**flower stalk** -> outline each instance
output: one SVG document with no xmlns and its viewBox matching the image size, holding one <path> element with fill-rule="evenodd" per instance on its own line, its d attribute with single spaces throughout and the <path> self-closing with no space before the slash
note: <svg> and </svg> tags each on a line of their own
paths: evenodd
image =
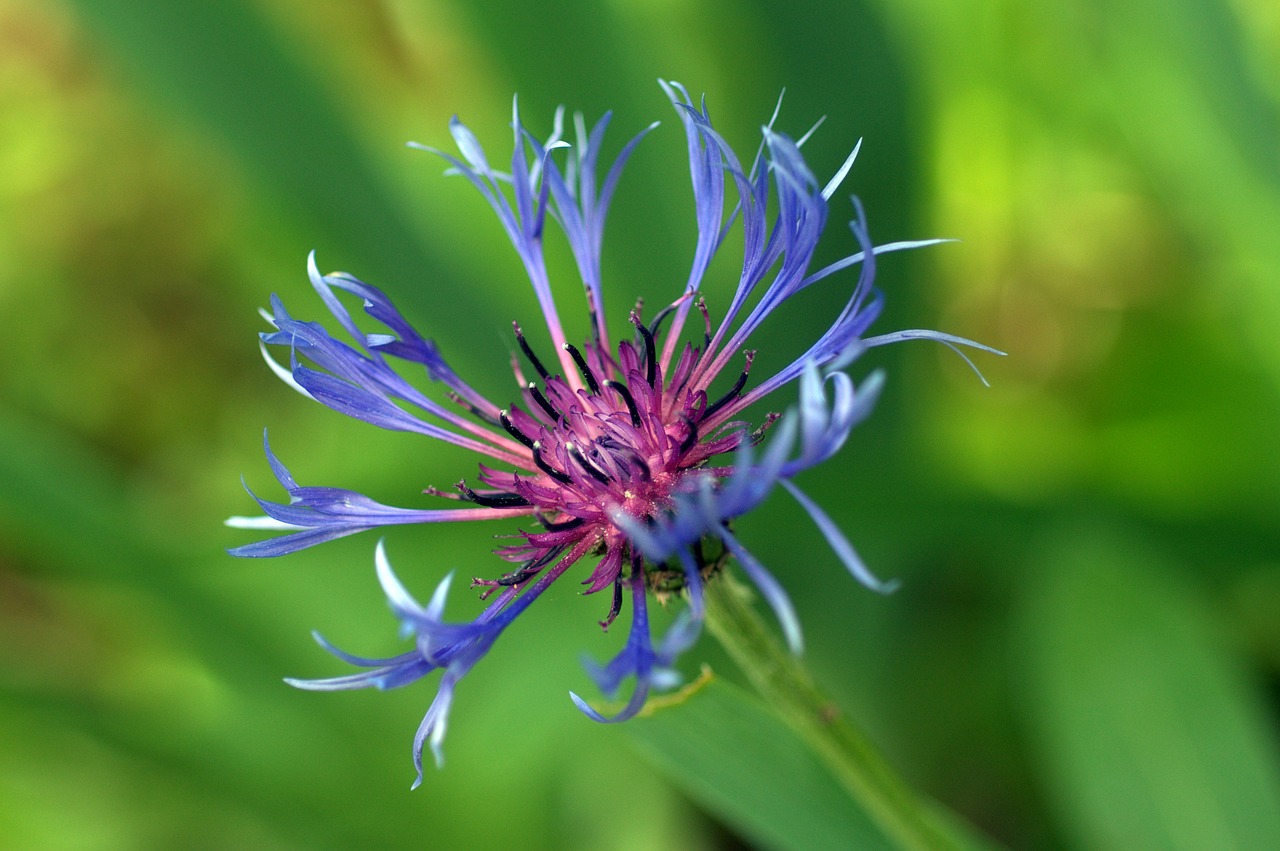
<svg viewBox="0 0 1280 851">
<path fill-rule="evenodd" d="M 916 851 L 937 851 L 962 847 L 956 838 L 940 824 L 920 798 L 892 768 L 867 737 L 841 713 L 832 699 L 821 691 L 800 657 L 788 651 L 751 603 L 752 592 L 728 571 L 722 571 L 715 581 L 706 583 L 706 628 L 748 678 L 757 693 L 806 743 L 891 841 L 899 847 Z"/>
</svg>

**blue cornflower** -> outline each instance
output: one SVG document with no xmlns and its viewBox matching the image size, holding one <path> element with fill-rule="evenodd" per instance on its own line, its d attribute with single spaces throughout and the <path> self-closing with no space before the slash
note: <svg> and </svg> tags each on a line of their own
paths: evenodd
<svg viewBox="0 0 1280 851">
<path fill-rule="evenodd" d="M 412 509 L 387 506 L 347 489 L 300 486 L 267 446 L 270 467 L 290 498 L 286 504 L 255 497 L 267 517 L 231 519 L 232 526 L 286 531 L 282 536 L 230 550 L 236 556 L 276 556 L 365 530 L 395 524 L 530 518 L 538 528 L 518 531 L 519 543 L 496 550 L 514 568 L 496 579 L 474 579 L 489 606 L 469 624 L 444 620 L 447 577 L 425 607 L 414 600 L 395 576 L 380 542 L 376 557 L 377 575 L 394 613 L 417 642 L 411 651 L 386 659 L 351 656 L 316 637 L 325 650 L 365 671 L 343 677 L 288 682 L 312 690 L 399 687 L 441 669 L 439 690 L 414 739 L 413 756 L 421 783 L 423 746 L 429 741 L 438 762 L 454 688 L 509 624 L 560 576 L 587 556 L 598 559 L 582 581 L 588 594 L 609 590 L 612 600 L 602 626 L 612 624 L 630 591 L 633 624 L 619 656 L 590 672 L 606 695 L 633 678 L 635 691 L 620 714 L 607 719 L 571 692 L 576 706 L 596 721 L 621 721 L 638 713 L 650 689 L 674 683 L 673 659 L 697 638 L 703 617 L 702 584 L 725 556 L 735 557 L 776 613 L 789 643 L 798 653 L 802 638 L 791 604 L 778 582 L 730 531 L 730 521 L 754 508 L 780 483 L 802 505 L 855 579 L 878 591 L 890 590 L 867 570 L 834 522 L 792 482 L 793 477 L 833 455 L 875 404 L 882 377 L 876 372 L 857 386 L 842 370 L 866 348 L 915 337 L 995 351 L 960 338 L 926 330 L 864 336 L 881 309 L 881 295 L 872 288 L 876 255 L 940 242 L 928 240 L 872 246 L 859 202 L 850 226 L 860 250 L 835 263 L 810 271 L 832 197 L 855 160 L 856 147 L 830 181 L 820 187 L 793 140 L 767 125 L 751 165 L 745 166 L 680 84 L 663 82 L 686 132 L 698 234 L 689 280 L 678 298 L 646 322 L 638 305 L 630 314 L 626 339 L 614 345 L 602 311 L 601 245 L 606 214 L 625 162 L 654 124 L 627 143 L 599 183 L 597 169 L 608 113 L 588 131 L 579 115 L 574 147 L 561 140 L 562 110 L 549 140 L 538 141 L 513 114 L 515 147 L 509 173 L 493 169 L 475 135 L 455 118 L 449 127 L 462 157 L 430 149 L 476 187 L 495 211 L 529 276 L 555 349 L 553 361 L 538 357 L 516 324 L 513 333 L 527 366 L 513 358 L 517 398 L 503 408 L 466 384 L 381 291 L 344 273 L 322 275 L 309 257 L 310 282 L 352 342 L 339 341 L 318 323 L 296 320 L 274 296 L 263 343 L 289 351 L 288 369 L 267 355 L 269 365 L 299 392 L 341 412 L 382 428 L 420 433 L 481 454 L 477 488 L 460 481 L 454 493 L 426 489 L 457 507 Z M 757 327 L 794 293 L 857 266 L 849 297 L 826 331 L 791 363 L 749 388 L 754 352 L 745 348 Z M 565 233 L 585 290 L 591 335 L 580 348 L 566 340 L 544 263 L 543 238 L 548 214 Z M 709 264 L 735 222 L 742 228 L 743 256 L 737 288 L 715 327 L 699 289 Z M 689 604 L 656 646 L 648 628 L 647 591 L 684 588 Z M 799 382 L 799 406 L 784 416 L 769 413 L 757 426 L 745 419 L 751 407 L 794 380 Z M 444 385 L 447 404 L 426 395 L 392 367 L 396 360 L 422 365 L 429 380 Z M 353 295 L 386 332 L 363 334 L 339 295 Z M 695 307 L 703 322 L 695 344 L 680 340 Z M 725 370 L 738 373 L 729 389 L 713 393 L 712 385 Z M 718 539 L 718 557 L 705 555 L 712 539 Z M 729 182 L 737 193 L 731 208 L 725 201 Z"/>
</svg>

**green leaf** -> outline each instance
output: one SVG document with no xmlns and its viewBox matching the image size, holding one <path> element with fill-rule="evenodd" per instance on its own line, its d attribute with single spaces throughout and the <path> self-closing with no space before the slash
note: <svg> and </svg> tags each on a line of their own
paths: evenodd
<svg viewBox="0 0 1280 851">
<path fill-rule="evenodd" d="M 1274 741 L 1267 733 L 1261 700 L 1249 687 L 1239 660 L 1228 651 L 1206 606 L 1176 581 L 1178 569 L 1140 541 L 1114 538 L 1088 529 L 1071 535 L 1044 555 L 1025 594 L 1015 646 L 1025 655 L 1024 695 L 1044 779 L 1064 826 L 1082 848 L 1256 849 L 1280 847 L 1280 790 Z"/>
<path fill-rule="evenodd" d="M 92 36 L 138 90 L 170 116 L 228 151 L 253 182 L 253 187 L 277 204 L 307 241 L 298 250 L 297 280 L 302 281 L 305 250 L 317 248 L 323 270 L 349 262 L 365 280 L 407 283 L 423 281 L 460 282 L 468 279 L 457 267 L 457 245 L 415 223 L 407 196 L 361 141 L 354 118 L 324 86 L 315 68 L 302 61 L 257 10 L 243 0 L 195 0 L 178 4 L 127 1 L 75 0 L 74 5 Z M 478 310 L 477 295 L 464 286 L 452 286 L 446 298 L 426 298 L 426 287 L 406 287 L 401 303 L 429 304 L 439 327 L 450 327 Z M 402 139 L 387 139 L 388 148 L 400 146 Z"/>
<path fill-rule="evenodd" d="M 1225 267 L 1206 282 L 1241 300 L 1240 325 L 1273 370 L 1280 366 L 1280 353 L 1270 321 L 1280 304 L 1272 273 L 1280 259 L 1274 224 L 1280 214 L 1280 160 L 1274 154 L 1280 144 L 1280 104 L 1245 58 L 1249 51 L 1248 22 L 1232 4 L 1202 0 L 1182 0 L 1172 3 L 1142 0 L 1125 4 L 1099 4 L 1095 14 L 1106 16 L 1107 26 L 1099 28 L 1099 64 L 1108 82 L 1114 115 L 1149 170 L 1185 221 L 1184 225 L 1213 260 Z"/>
<path fill-rule="evenodd" d="M 764 847 L 792 851 L 839 848 L 877 849 L 893 847 L 800 739 L 762 704 L 728 683 L 715 679 L 681 704 L 629 722 L 624 726 L 643 753 L 699 803 Z"/>
</svg>

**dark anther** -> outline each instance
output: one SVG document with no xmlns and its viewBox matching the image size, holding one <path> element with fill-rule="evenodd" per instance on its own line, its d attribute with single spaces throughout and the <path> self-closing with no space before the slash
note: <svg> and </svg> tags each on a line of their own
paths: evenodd
<svg viewBox="0 0 1280 851">
<path fill-rule="evenodd" d="M 598 343 L 600 339 L 600 324 L 598 320 L 598 311 L 596 302 L 594 297 L 588 288 L 587 293 L 589 324 L 592 335 L 592 339 Z"/>
<path fill-rule="evenodd" d="M 548 519 L 542 514 L 534 515 L 539 523 L 549 532 L 556 532 L 572 530 L 586 524 L 584 519 L 575 517 L 569 520 L 561 522 L 555 522 Z"/>
<path fill-rule="evenodd" d="M 488 414 L 482 411 L 474 405 L 468 402 L 456 393 L 451 391 L 446 395 L 450 400 L 470 412 L 473 416 L 490 425 L 498 425 L 498 421 Z"/>
<path fill-rule="evenodd" d="M 526 581 L 538 573 L 544 565 L 543 563 L 531 562 L 509 573 L 505 574 L 495 581 L 498 586 L 511 586 L 518 585 Z"/>
<path fill-rule="evenodd" d="M 631 464 L 640 470 L 642 480 L 649 481 L 653 478 L 651 469 L 642 455 L 634 449 L 623 444 L 619 444 L 610 448 L 612 452 L 626 455 Z"/>
<path fill-rule="evenodd" d="M 599 622 L 601 627 L 606 630 L 614 621 L 620 612 L 622 603 L 622 588 L 621 575 L 614 579 L 613 588 L 612 601 L 608 616 L 604 620 Z"/>
<path fill-rule="evenodd" d="M 512 423 L 506 410 L 500 410 L 498 420 L 501 426 L 513 437 L 527 448 L 533 449 L 534 441 L 517 428 Z"/>
<path fill-rule="evenodd" d="M 558 421 L 561 415 L 551 404 L 543 394 L 533 382 L 529 382 L 527 388 L 535 402 L 542 408 L 553 421 Z"/>
<path fill-rule="evenodd" d="M 635 321 L 637 330 L 643 338 L 645 345 L 646 382 L 652 387 L 656 377 L 656 347 L 654 335 L 636 317 Z"/>
<path fill-rule="evenodd" d="M 464 482 L 459 482 L 456 486 L 464 498 L 479 505 L 496 508 L 525 507 L 531 505 L 529 501 L 517 494 L 510 493 L 490 494 L 478 494 L 467 486 Z"/>
<path fill-rule="evenodd" d="M 639 412 L 634 399 L 626 386 L 620 382 L 612 380 L 608 380 L 604 383 L 617 393 L 627 406 L 631 419 L 632 425 L 638 428 L 641 424 Z"/>
<path fill-rule="evenodd" d="M 485 587 L 485 591 L 480 594 L 480 599 L 485 600 L 490 596 L 500 587 L 517 586 L 527 581 L 540 572 L 548 561 L 540 558 L 525 563 L 515 570 L 505 574 L 494 580 L 487 580 L 473 577 L 471 587 Z"/>
<path fill-rule="evenodd" d="M 648 327 L 649 334 L 656 337 L 661 324 L 665 319 L 675 311 L 676 307 L 679 302 L 667 306 L 660 311 Z"/>
<path fill-rule="evenodd" d="M 711 322 L 704 298 L 700 296 L 697 301 L 696 304 L 704 319 L 704 351 L 709 350 L 711 342 Z"/>
<path fill-rule="evenodd" d="M 699 436 L 696 424 L 689 418 L 681 413 L 680 418 L 684 423 L 688 429 L 688 433 L 681 442 L 678 449 L 678 456 L 682 456 L 689 452 L 698 442 Z"/>
<path fill-rule="evenodd" d="M 737 399 L 747 380 L 755 352 L 750 350 L 746 355 L 746 364 L 743 371 L 740 375 L 731 389 L 723 396 L 707 408 L 703 415 L 704 419 L 709 417 L 729 403 Z"/>
<path fill-rule="evenodd" d="M 556 547 L 535 558 L 525 562 L 516 570 L 506 574 L 495 580 L 472 577 L 471 588 L 481 587 L 485 589 L 479 596 L 481 600 L 487 599 L 500 587 L 518 585 L 526 581 L 535 575 L 548 564 L 555 560 L 563 551 L 565 547 Z"/>
<path fill-rule="evenodd" d="M 537 467 L 549 476 L 562 484 L 568 485 L 572 483 L 571 477 L 566 474 L 551 467 L 542 456 L 542 449 L 540 441 L 535 441 L 532 448 L 533 452 L 533 459 Z"/>
<path fill-rule="evenodd" d="M 571 344 L 565 343 L 563 347 L 571 356 L 578 367 L 592 394 L 599 394 L 600 388 L 597 379 L 579 350 Z"/>
<path fill-rule="evenodd" d="M 550 375 L 528 344 L 524 337 L 521 329 L 518 324 L 513 322 L 514 333 L 518 343 L 523 353 L 540 376 L 545 380 Z"/>
<path fill-rule="evenodd" d="M 575 444 L 569 443 L 566 448 L 571 458 L 584 470 L 593 478 L 604 484 L 608 484 L 610 480 L 607 476 L 585 457 Z"/>
</svg>

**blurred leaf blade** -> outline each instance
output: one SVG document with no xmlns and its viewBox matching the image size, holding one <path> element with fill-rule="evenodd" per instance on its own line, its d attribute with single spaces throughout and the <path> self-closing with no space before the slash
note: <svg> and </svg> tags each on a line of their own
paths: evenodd
<svg viewBox="0 0 1280 851">
<path fill-rule="evenodd" d="M 842 787 L 809 751 L 801 739 L 754 698 L 717 678 L 678 706 L 657 711 L 651 716 L 629 722 L 626 729 L 641 752 L 704 806 L 766 847 L 791 851 L 811 851 L 841 847 L 872 849 L 892 847 L 865 813 L 842 791 Z"/>
<path fill-rule="evenodd" d="M 38 553 L 49 567 L 77 577 L 126 579 L 133 577 L 164 576 L 165 557 L 140 538 L 126 499 L 120 498 L 125 484 L 122 476 L 94 450 L 59 429 L 31 421 L 15 412 L 0 409 L 0 442 L 21 451 L 0 453 L 0 529 L 14 544 Z"/>
<path fill-rule="evenodd" d="M 318 247 L 322 267 L 326 257 L 358 257 L 362 275 L 374 280 L 421 281 L 425 273 L 442 280 L 456 280 L 448 254 L 431 244 L 432 235 L 415 225 L 400 196 L 362 144 L 349 116 L 307 67 L 290 55 L 263 16 L 242 0 L 200 0 L 179 4 L 73 0 L 89 31 L 144 94 L 205 135 L 217 140 L 261 187 L 269 187 L 310 242 L 299 251 L 298 276 L 303 268 L 302 251 Z M 464 287 L 452 287 L 449 299 L 433 299 L 432 308 L 448 317 L 463 317 L 474 296 Z"/>
<path fill-rule="evenodd" d="M 1273 371 L 1280 367 L 1280 350 L 1276 347 L 1270 319 L 1279 307 L 1273 272 L 1280 260 L 1280 245 L 1274 237 L 1280 212 L 1280 104 L 1246 65 L 1246 23 L 1230 5 L 1203 0 L 1183 0 L 1170 4 L 1143 1 L 1120 9 L 1102 3 L 1108 14 L 1100 43 L 1100 60 L 1106 64 L 1109 93 L 1117 123 L 1139 151 L 1139 162 L 1156 175 L 1196 237 L 1230 271 L 1218 284 L 1230 286 L 1241 303 L 1240 317 L 1254 344 Z M 1200 165 L 1188 169 L 1189 154 Z M 1155 28 L 1149 23 L 1158 18 L 1163 24 Z"/>
<path fill-rule="evenodd" d="M 1238 661 L 1227 652 L 1204 606 L 1174 581 L 1177 568 L 1140 543 L 1086 530 L 1071 535 L 1045 558 L 1026 592 L 1017 641 L 1026 653 L 1025 702 L 1040 745 L 1043 774 L 1066 826 L 1081 848 L 1280 848 L 1280 777 L 1276 776 L 1275 744 L 1262 721 L 1264 710 L 1242 678 Z"/>
</svg>

